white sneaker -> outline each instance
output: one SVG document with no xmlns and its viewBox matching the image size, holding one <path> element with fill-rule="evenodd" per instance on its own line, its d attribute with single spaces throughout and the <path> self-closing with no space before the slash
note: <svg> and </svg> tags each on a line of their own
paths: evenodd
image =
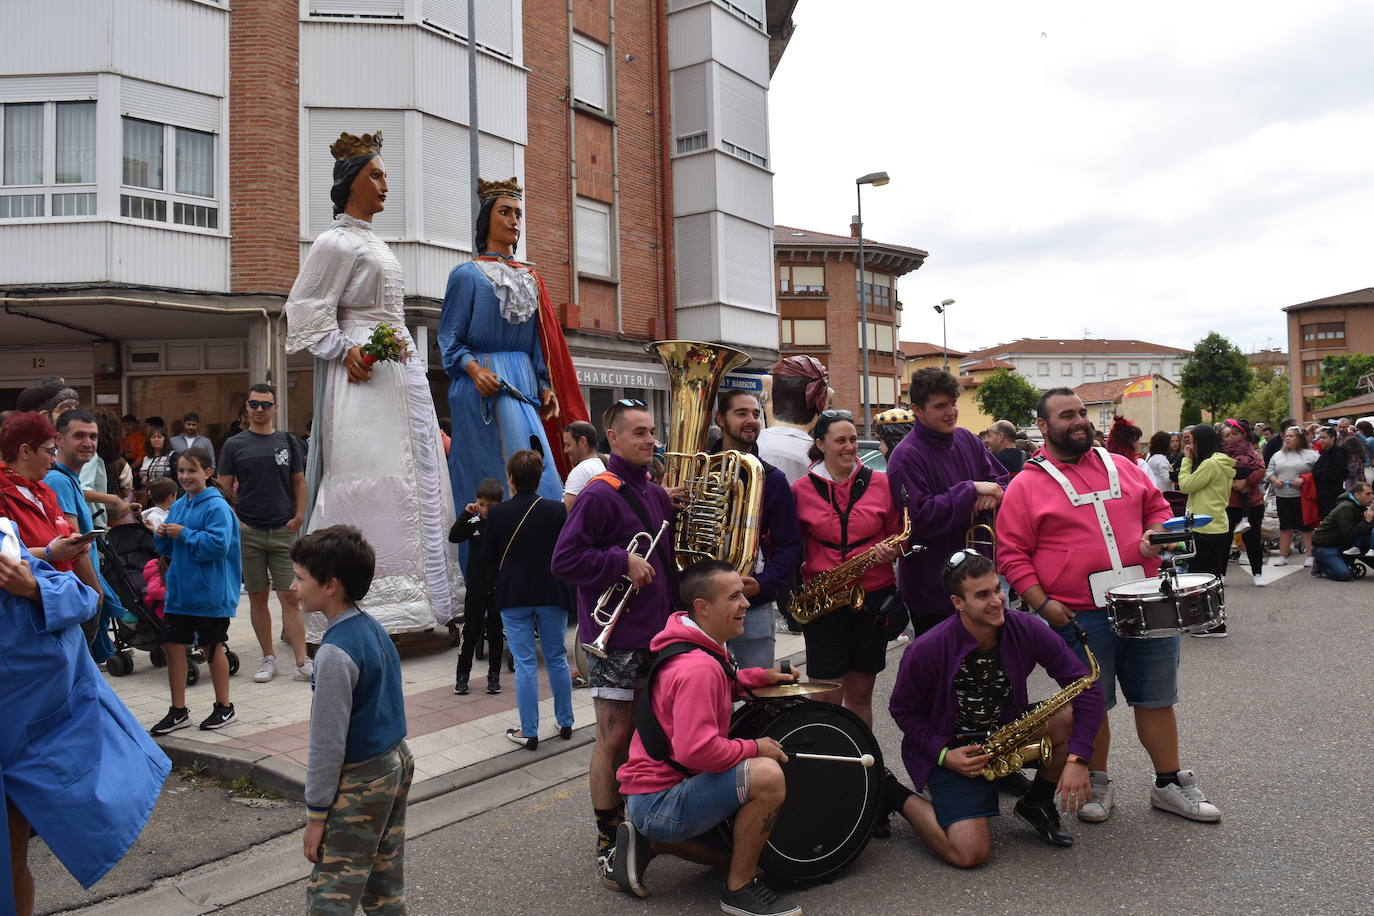
<svg viewBox="0 0 1374 916">
<path fill-rule="evenodd" d="M 1233 533 L 1239 535 L 1244 533 L 1250 529 L 1250 524 L 1247 518 L 1242 518 L 1235 527 Z"/>
<path fill-rule="evenodd" d="M 1261 574 L 1255 574 L 1253 577 L 1253 584 L 1257 587 L 1263 587 L 1267 585 L 1267 582 Z"/>
<path fill-rule="evenodd" d="M 1092 823 L 1106 822 L 1115 806 L 1115 790 L 1106 772 L 1098 771 L 1090 771 L 1091 799 L 1080 808 L 1077 816 L 1082 821 Z"/>
<path fill-rule="evenodd" d="M 1313 557 L 1309 556 L 1304 559 L 1303 566 L 1306 568 L 1311 568 L 1314 564 Z"/>
<path fill-rule="evenodd" d="M 1272 566 L 1284 566 L 1288 565 L 1288 559 L 1282 556 L 1278 556 L 1271 559 L 1270 564 Z"/>
<path fill-rule="evenodd" d="M 295 666 L 294 680 L 301 681 L 311 681 L 313 676 L 313 663 L 311 659 L 307 657 L 302 665 Z"/>
<path fill-rule="evenodd" d="M 1217 822 L 1221 820 L 1221 813 L 1217 807 L 1208 802 L 1204 794 L 1197 784 L 1194 770 L 1179 770 L 1178 775 L 1179 784 L 1171 783 L 1162 788 L 1153 785 L 1151 789 L 1151 806 L 1189 819 L 1205 822 Z"/>
<path fill-rule="evenodd" d="M 277 668 L 276 657 L 272 655 L 267 655 L 262 658 L 259 669 L 254 676 L 254 681 L 258 683 L 266 683 L 273 679 L 277 673 Z"/>
</svg>

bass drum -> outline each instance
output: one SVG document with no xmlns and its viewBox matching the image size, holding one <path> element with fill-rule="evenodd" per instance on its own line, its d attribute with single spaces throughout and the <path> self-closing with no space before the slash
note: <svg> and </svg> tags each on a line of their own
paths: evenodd
<svg viewBox="0 0 1374 916">
<path fill-rule="evenodd" d="M 760 867 L 771 877 L 799 882 L 825 881 L 854 861 L 867 845 L 881 806 L 883 769 L 882 752 L 872 732 L 856 715 L 838 705 L 799 698 L 748 702 L 734 713 L 729 734 L 733 738 L 771 738 L 782 745 L 790 760 L 782 766 L 786 781 L 786 797 L 773 832 L 760 857 Z M 798 752 L 853 757 L 872 754 L 875 765 L 866 768 L 857 763 L 801 759 L 791 756 Z M 721 829 L 728 844 L 733 839 L 733 819 L 726 820 Z"/>
</svg>

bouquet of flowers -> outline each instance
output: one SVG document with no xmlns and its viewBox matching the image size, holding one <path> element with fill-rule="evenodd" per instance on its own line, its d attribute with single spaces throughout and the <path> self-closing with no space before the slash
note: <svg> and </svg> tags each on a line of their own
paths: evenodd
<svg viewBox="0 0 1374 916">
<path fill-rule="evenodd" d="M 363 361 L 369 368 L 379 361 L 395 361 L 403 363 L 407 361 L 410 351 L 398 328 L 383 321 L 372 332 L 367 342 L 362 347 Z"/>
</svg>

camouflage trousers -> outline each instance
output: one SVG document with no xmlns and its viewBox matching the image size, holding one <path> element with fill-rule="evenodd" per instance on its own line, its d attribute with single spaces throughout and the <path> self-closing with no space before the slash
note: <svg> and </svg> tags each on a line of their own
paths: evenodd
<svg viewBox="0 0 1374 916">
<path fill-rule="evenodd" d="M 414 770 L 413 758 L 403 740 L 391 751 L 343 769 L 338 793 L 327 818 L 320 862 L 315 865 L 307 888 L 307 901 L 310 914 L 353 914 L 360 903 L 366 913 L 405 914 L 404 841 L 407 797 Z"/>
</svg>

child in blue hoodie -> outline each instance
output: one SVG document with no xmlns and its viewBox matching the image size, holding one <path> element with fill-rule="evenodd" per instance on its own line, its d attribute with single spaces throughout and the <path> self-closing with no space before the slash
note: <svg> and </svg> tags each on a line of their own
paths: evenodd
<svg viewBox="0 0 1374 916">
<path fill-rule="evenodd" d="M 167 715 L 150 730 L 155 737 L 189 726 L 189 712 L 185 704 L 188 645 L 198 643 L 208 661 L 216 698 L 211 715 L 199 724 L 202 730 L 220 729 L 236 717 L 229 699 L 229 671 L 226 653 L 220 650 L 226 642 L 229 622 L 235 615 L 240 592 L 241 574 L 239 523 L 225 495 L 212 480 L 213 458 L 205 449 L 191 448 L 177 456 L 176 476 L 184 491 L 155 533 L 156 548 L 168 561 L 162 639 L 165 649 L 172 705 Z"/>
</svg>

